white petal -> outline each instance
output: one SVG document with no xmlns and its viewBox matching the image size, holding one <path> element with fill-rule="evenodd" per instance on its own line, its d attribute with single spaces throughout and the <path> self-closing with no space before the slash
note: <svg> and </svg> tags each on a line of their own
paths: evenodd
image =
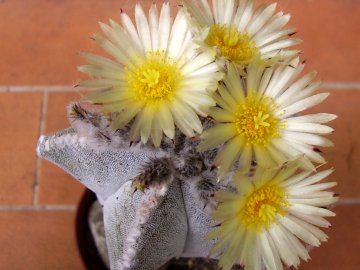
<svg viewBox="0 0 360 270">
<path fill-rule="evenodd" d="M 282 69 L 281 70 L 281 74 L 279 74 L 279 79 L 275 81 L 276 80 L 272 80 L 267 90 L 266 94 L 275 98 L 285 90 L 289 85 L 294 77 L 299 72 L 298 68 L 299 58 L 297 57 L 291 61 Z"/>
<path fill-rule="evenodd" d="M 304 214 L 300 213 L 296 213 L 296 217 L 309 223 L 315 225 L 319 227 L 328 228 L 331 226 L 329 222 L 323 218 L 322 217 L 309 215 Z"/>
<path fill-rule="evenodd" d="M 197 46 L 192 40 L 193 39 L 191 31 L 191 29 L 188 29 L 185 36 L 184 40 L 180 49 L 179 48 L 178 56 L 187 58 L 185 59 L 190 59 L 193 55 L 196 50 Z"/>
<path fill-rule="evenodd" d="M 299 39 L 284 39 L 277 41 L 277 42 L 264 45 L 263 46 L 259 48 L 261 53 L 264 54 L 274 51 L 282 49 L 299 44 L 302 41 Z"/>
<path fill-rule="evenodd" d="M 268 237 L 266 233 L 262 233 L 260 236 L 260 243 L 263 256 L 264 263 L 268 270 L 276 270 L 283 269 L 282 264 L 279 257 L 277 253 L 277 250 L 273 248 L 272 247 L 269 242 Z"/>
<path fill-rule="evenodd" d="M 236 2 L 237 7 L 235 13 L 232 23 L 232 25 L 239 25 L 241 18 L 242 20 L 244 10 L 247 5 L 248 0 L 245 0 L 241 1 L 236 1 L 237 3 Z"/>
<path fill-rule="evenodd" d="M 260 85 L 262 75 L 263 75 L 266 64 L 265 62 L 259 61 L 253 61 L 248 65 L 247 72 L 247 77 L 246 81 L 247 85 L 247 91 L 248 89 L 247 95 L 250 95 L 256 92 L 259 87 L 259 83 Z"/>
<path fill-rule="evenodd" d="M 296 196 L 299 196 L 305 194 L 310 194 L 316 192 L 321 191 L 332 188 L 333 187 L 337 185 L 337 183 L 335 182 L 328 182 L 324 183 L 316 184 L 313 185 L 301 187 L 290 187 L 288 190 L 289 194 Z"/>
<path fill-rule="evenodd" d="M 329 140 L 321 136 L 313 134 L 307 133 L 296 132 L 288 131 L 283 131 L 283 138 L 289 141 L 290 142 L 295 141 L 293 142 L 298 142 L 307 144 L 312 145 L 327 147 L 332 147 L 333 143 Z"/>
<path fill-rule="evenodd" d="M 204 151 L 210 149 L 211 149 L 220 145 L 232 138 L 236 135 L 236 129 L 235 129 L 233 124 L 229 124 L 227 123 L 225 124 L 218 124 L 205 131 L 201 136 L 203 140 L 198 147 L 199 152 L 200 151 Z M 218 135 L 221 131 L 222 135 L 220 136 Z"/>
<path fill-rule="evenodd" d="M 118 129 L 122 128 L 134 118 L 136 114 L 140 111 L 141 108 L 142 107 L 137 104 L 134 103 L 134 106 L 130 107 L 128 108 L 130 109 L 125 110 L 114 119 L 111 123 L 111 127 L 114 129 Z"/>
<path fill-rule="evenodd" d="M 209 52 L 205 52 L 198 55 L 194 58 L 189 60 L 181 69 L 183 75 L 187 75 L 190 74 L 191 76 L 191 73 L 213 62 L 214 58 L 215 58 L 215 54 L 208 51 Z"/>
<path fill-rule="evenodd" d="M 297 188 L 306 186 L 314 184 L 322 180 L 327 177 L 332 173 L 333 173 L 334 169 L 329 169 L 320 172 L 316 174 L 311 176 L 304 180 L 295 184 L 291 185 L 293 187 L 297 187 Z"/>
<path fill-rule="evenodd" d="M 272 34 L 275 32 L 276 32 L 285 25 L 289 21 L 290 17 L 290 15 L 283 15 L 283 12 L 278 12 L 278 13 L 274 15 L 268 23 L 260 30 L 259 30 L 253 38 L 255 40 L 259 40 L 261 36 L 266 36 L 264 35 Z"/>
<path fill-rule="evenodd" d="M 93 37 L 96 42 L 108 53 L 111 55 L 118 61 L 123 65 L 126 66 L 129 64 L 129 60 L 127 56 L 116 46 L 108 40 L 99 36 L 95 35 Z"/>
<path fill-rule="evenodd" d="M 148 21 L 145 14 L 143 9 L 140 4 L 136 4 L 135 9 L 135 19 L 140 39 L 144 48 L 146 52 L 151 51 L 152 51 L 152 46 L 150 30 Z"/>
<path fill-rule="evenodd" d="M 334 129 L 328 126 L 323 125 L 319 124 L 309 123 L 291 122 L 291 120 L 286 120 L 281 123 L 284 123 L 286 125 L 286 129 L 290 131 L 300 132 L 307 133 L 326 134 L 332 133 L 334 130 Z"/>
<path fill-rule="evenodd" d="M 120 48 L 125 55 L 131 58 L 135 58 L 137 56 L 142 53 L 142 48 L 139 48 L 135 41 L 132 40 L 126 32 L 123 27 L 116 22 L 110 19 L 110 23 L 112 30 L 112 31 L 107 30 L 107 34 L 105 29 L 101 28 L 107 36 Z M 131 59 L 132 62 L 139 62 L 135 59 Z"/>
<path fill-rule="evenodd" d="M 314 215 L 323 217 L 330 216 L 328 217 L 335 216 L 335 214 L 334 213 L 327 209 L 316 207 L 308 205 L 300 204 L 294 204 L 289 208 L 289 212 L 292 213 L 292 212 L 297 213 L 301 213 L 309 215 Z M 292 195 L 291 191 L 289 195 Z"/>
<path fill-rule="evenodd" d="M 292 148 L 296 150 L 300 153 L 305 154 L 311 161 L 322 164 L 326 163 L 326 160 L 317 152 L 313 149 L 315 148 L 310 145 L 299 141 L 285 139 Z"/>
<path fill-rule="evenodd" d="M 333 114 L 323 113 L 320 113 L 316 114 L 309 114 L 307 115 L 294 117 L 286 119 L 287 122 L 296 123 L 318 123 L 320 124 L 329 122 L 337 118 L 337 116 Z"/>
<path fill-rule="evenodd" d="M 290 266 L 292 265 L 297 266 L 300 262 L 289 242 L 289 241 L 281 230 L 277 225 L 275 225 L 270 228 L 269 232 L 276 246 L 278 251 L 281 258 L 285 263 L 286 265 Z"/>
<path fill-rule="evenodd" d="M 89 79 L 91 80 L 81 81 L 83 82 L 79 83 L 79 86 L 87 88 L 107 88 L 112 87 L 110 88 L 117 87 L 123 87 L 128 83 L 124 83 L 126 82 L 120 80 L 106 79 Z"/>
<path fill-rule="evenodd" d="M 273 96 L 271 93 L 273 88 L 277 83 L 280 79 L 284 69 L 287 67 L 283 65 L 281 65 L 274 69 L 273 68 L 273 72 L 271 77 L 265 90 L 264 95 L 269 96 Z"/>
<path fill-rule="evenodd" d="M 215 163 L 220 163 L 219 174 L 219 178 L 220 178 L 224 177 L 227 172 L 229 172 L 229 171 L 234 163 L 238 158 L 240 154 L 244 144 L 244 139 L 239 136 L 235 136 L 232 140 L 228 142 L 216 158 Z"/>
<path fill-rule="evenodd" d="M 305 110 L 314 106 L 320 103 L 326 99 L 329 95 L 329 93 L 320 93 L 304 99 L 292 104 L 289 106 L 283 109 L 277 113 L 281 118 L 285 118 Z"/>
<path fill-rule="evenodd" d="M 265 91 L 266 90 L 273 75 L 273 71 L 274 69 L 273 67 L 269 67 L 267 68 L 266 68 L 261 79 L 261 80 L 257 93 L 258 96 L 262 96 Z"/>
<path fill-rule="evenodd" d="M 259 244 L 260 240 L 257 234 L 254 233 L 254 239 L 252 244 L 251 242 L 253 248 L 248 248 L 245 250 L 246 254 L 246 258 L 245 267 L 248 269 L 258 270 L 262 270 L 262 259 L 260 255 L 260 249 Z"/>
<path fill-rule="evenodd" d="M 314 206 L 319 207 L 327 206 L 332 204 L 339 200 L 338 199 L 337 197 L 326 197 L 324 198 L 300 198 L 288 199 L 288 201 L 292 204 L 302 204 Z"/>
<path fill-rule="evenodd" d="M 291 232 L 304 242 L 309 244 L 313 246 L 319 246 L 320 242 L 317 237 L 316 237 L 305 228 L 291 218 L 289 217 L 285 217 L 279 220 L 279 222 Z"/>
<path fill-rule="evenodd" d="M 190 77 L 207 76 L 209 77 L 209 81 L 212 81 L 212 78 L 211 78 L 214 74 L 215 73 L 219 70 L 217 65 L 214 61 L 213 63 L 211 63 L 201 67 L 195 71 L 190 73 L 188 76 Z"/>
<path fill-rule="evenodd" d="M 294 83 L 277 99 L 277 103 L 282 105 L 280 106 L 286 106 L 292 103 L 301 92 L 307 85 L 310 85 L 310 83 L 315 77 L 317 73 L 315 72 L 310 72 Z M 316 87 L 320 86 L 317 82 L 314 86 Z M 313 89 L 316 90 L 316 89 L 317 88 Z"/>
<path fill-rule="evenodd" d="M 100 66 L 86 65 L 82 65 L 77 68 L 79 71 L 84 73 L 98 77 L 106 78 L 115 80 L 119 79 L 119 74 L 120 72 L 121 71 L 108 68 L 98 67 Z"/>
<path fill-rule="evenodd" d="M 128 15 L 126 13 L 122 12 L 121 11 L 120 17 L 121 15 L 121 21 L 124 28 L 133 41 L 141 51 L 143 51 L 143 47 L 140 40 L 139 36 L 135 27 L 132 21 Z"/>
<path fill-rule="evenodd" d="M 257 15 L 257 17 L 251 21 L 251 22 L 247 28 L 248 33 L 249 33 L 252 35 L 254 35 L 267 21 L 271 17 L 274 12 L 276 8 L 277 3 L 274 3 L 264 8 L 261 13 Z M 257 46 L 259 46 L 258 43 Z"/>
<path fill-rule="evenodd" d="M 307 86 L 301 91 L 299 92 L 295 95 L 288 101 L 290 103 L 288 104 L 296 102 L 300 100 L 308 97 L 315 93 L 318 90 L 322 84 L 322 82 L 320 81 L 315 81 L 317 82 L 313 82 Z"/>
<path fill-rule="evenodd" d="M 249 145 L 245 145 L 239 159 L 239 171 L 242 172 L 248 172 L 250 169 L 252 161 L 253 153 L 252 147 Z"/>
<path fill-rule="evenodd" d="M 158 34 L 159 26 L 159 22 L 158 11 L 156 5 L 157 4 L 152 4 L 150 9 L 149 12 L 149 24 L 151 36 L 152 48 L 153 51 L 157 51 L 159 47 L 159 32 Z"/>
<path fill-rule="evenodd" d="M 221 97 L 229 106 L 233 108 L 237 108 L 238 106 L 238 104 L 229 93 L 224 85 L 220 84 L 218 88 L 218 91 L 221 96 Z"/>
<path fill-rule="evenodd" d="M 235 5 L 234 0 L 223 0 L 221 4 L 225 6 L 224 13 L 221 20 L 222 20 L 221 22 L 226 25 L 230 25 L 231 21 L 232 22 Z"/>
<path fill-rule="evenodd" d="M 221 6 L 219 2 L 219 0 L 212 0 L 212 4 L 215 23 L 220 23 L 219 19 L 221 15 L 220 14 L 221 10 Z"/>
<path fill-rule="evenodd" d="M 288 159 L 284 154 L 271 144 L 269 144 L 268 146 L 267 144 L 267 149 L 273 160 L 275 160 L 277 164 L 282 164 L 289 160 Z"/>
<path fill-rule="evenodd" d="M 328 191 L 319 191 L 317 192 L 309 193 L 305 193 L 297 195 L 292 195 L 292 198 L 324 198 L 332 197 L 334 196 L 334 192 Z"/>
<path fill-rule="evenodd" d="M 189 13 L 190 13 L 192 17 L 194 17 L 196 22 L 200 28 L 202 28 L 213 24 L 212 16 L 210 8 L 207 0 L 196 1 L 190 0 L 184 0 L 182 1 L 184 5 L 184 6 Z"/>
<path fill-rule="evenodd" d="M 286 141 L 282 139 L 275 139 L 271 141 L 272 145 L 276 147 L 279 151 L 283 152 L 284 154 L 290 158 L 293 158 L 297 156 L 302 155 L 302 152 L 299 151 L 293 147 Z"/>
<path fill-rule="evenodd" d="M 277 166 L 276 162 L 273 160 L 271 155 L 270 155 L 265 147 L 261 145 L 255 145 L 253 146 L 254 150 L 255 158 L 258 165 L 264 168 L 273 168 Z"/>
<path fill-rule="evenodd" d="M 301 51 L 299 50 L 291 50 L 287 48 L 288 49 L 272 51 L 262 55 L 262 59 L 269 59 L 274 57 L 278 57 L 276 58 L 280 60 L 278 61 L 283 61 L 287 59 L 295 57 L 300 55 Z"/>
<path fill-rule="evenodd" d="M 231 64 L 228 65 L 227 74 L 223 80 L 233 98 L 238 102 L 239 102 L 243 101 L 245 97 L 241 79 L 240 78 L 239 72 L 237 70 L 235 65 Z"/>
<path fill-rule="evenodd" d="M 237 120 L 236 116 L 218 107 L 214 107 L 210 109 L 209 115 L 212 117 L 218 122 L 234 122 Z"/>
<path fill-rule="evenodd" d="M 100 66 L 108 68 L 117 70 L 121 70 L 123 68 L 120 64 L 113 61 L 107 58 L 96 55 L 89 53 L 81 53 L 82 58 L 83 57 L 90 63 L 97 66 Z"/>
<path fill-rule="evenodd" d="M 260 47 L 261 47 L 270 43 L 272 43 L 276 41 L 277 40 L 288 38 L 288 36 L 295 33 L 297 29 L 293 28 L 288 28 L 275 32 L 270 33 L 264 36 L 259 36 L 255 41 L 257 46 Z"/>
<path fill-rule="evenodd" d="M 307 230 L 312 234 L 318 239 L 321 241 L 326 241 L 327 239 L 327 235 L 322 231 L 318 228 L 312 225 L 297 218 L 293 216 L 289 216 L 288 218 L 290 219 L 301 226 Z"/>
<path fill-rule="evenodd" d="M 158 30 L 159 36 L 159 49 L 162 50 L 166 51 L 167 50 L 170 33 L 171 22 L 169 2 L 165 2 L 162 6 L 161 13 L 160 11 L 159 28 L 159 32 Z"/>
<path fill-rule="evenodd" d="M 254 1 L 250 0 L 252 1 L 248 1 L 242 14 L 240 21 L 238 25 L 238 28 L 240 32 L 244 32 L 246 30 L 246 26 L 247 26 L 253 14 L 254 2 Z"/>
<path fill-rule="evenodd" d="M 161 143 L 162 139 L 162 134 L 163 132 L 161 126 L 160 128 L 160 123 L 159 114 L 155 114 L 154 117 L 152 125 L 151 133 L 151 137 L 154 145 L 155 147 L 159 147 Z"/>
<path fill-rule="evenodd" d="M 168 54 L 171 56 L 180 56 L 179 53 L 185 39 L 186 34 L 188 30 L 188 26 L 184 13 L 180 10 L 177 15 L 173 24 L 171 32 L 170 37 L 168 48 Z"/>
<path fill-rule="evenodd" d="M 290 244 L 293 248 L 297 255 L 298 256 L 302 259 L 306 261 L 310 258 L 308 252 L 302 243 L 290 232 L 285 227 L 280 224 L 279 227 L 279 229 L 283 232 L 284 236 L 288 239 Z M 296 264 L 295 267 L 296 267 L 300 264 L 300 260 L 297 266 Z"/>
<path fill-rule="evenodd" d="M 214 100 L 216 101 L 217 105 L 229 112 L 233 113 L 234 115 L 236 112 L 236 108 L 231 107 L 228 103 L 224 101 L 222 97 L 217 93 L 214 93 L 213 96 Z"/>
<path fill-rule="evenodd" d="M 176 124 L 184 134 L 190 137 L 194 136 L 193 130 L 195 130 L 199 133 L 203 132 L 202 131 L 202 125 L 198 117 L 193 110 L 189 106 L 184 103 L 180 101 L 176 101 L 170 106 L 169 107 L 172 112 L 174 119 Z"/>
<path fill-rule="evenodd" d="M 143 110 L 142 118 L 140 120 L 140 129 L 141 141 L 145 144 L 148 140 L 150 136 L 152 128 L 154 116 L 155 114 L 154 108 L 150 105 L 147 105 Z"/>
<path fill-rule="evenodd" d="M 187 104 L 195 110 L 199 115 L 204 116 L 204 117 L 208 115 L 208 109 L 216 105 L 215 101 L 208 95 L 194 92 L 185 92 L 185 91 L 181 93 L 181 97 L 184 101 Z"/>
<path fill-rule="evenodd" d="M 289 178 L 285 181 L 280 184 L 284 187 L 288 187 L 294 185 L 299 182 L 306 178 L 307 177 L 313 172 L 310 171 L 304 171 Z"/>
<path fill-rule="evenodd" d="M 165 135 L 171 139 L 173 139 L 175 134 L 175 129 L 174 122 L 172 116 L 172 115 L 167 104 L 163 104 L 162 106 L 159 106 L 158 114 L 160 125 L 165 134 Z"/>
</svg>

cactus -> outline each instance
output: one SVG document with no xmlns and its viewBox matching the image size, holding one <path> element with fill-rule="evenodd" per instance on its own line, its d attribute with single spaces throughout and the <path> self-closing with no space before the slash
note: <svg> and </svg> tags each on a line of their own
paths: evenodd
<svg viewBox="0 0 360 270">
<path fill-rule="evenodd" d="M 228 180 L 217 184 L 216 173 L 212 171 L 211 162 L 215 155 L 212 151 L 200 154 L 195 151 L 196 140 L 178 134 L 173 141 L 165 140 L 159 149 L 137 142 L 130 142 L 125 133 L 111 131 L 107 127 L 107 119 L 97 112 L 86 110 L 78 104 L 72 104 L 69 108 L 69 118 L 73 127 L 48 136 L 42 136 L 39 140 L 37 151 L 38 155 L 63 169 L 95 193 L 103 206 L 105 231 L 111 269 L 156 269 L 174 257 L 207 257 L 213 241 L 204 240 L 204 236 L 217 225 L 209 216 L 215 204 L 212 198 L 214 192 L 227 186 Z M 140 182 L 143 190 L 135 188 Z M 203 119 L 206 125 L 212 125 L 208 120 Z"/>
</svg>

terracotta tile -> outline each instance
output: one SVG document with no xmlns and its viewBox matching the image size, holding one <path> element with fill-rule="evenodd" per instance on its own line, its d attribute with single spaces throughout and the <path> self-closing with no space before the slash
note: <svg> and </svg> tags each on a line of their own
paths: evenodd
<svg viewBox="0 0 360 270">
<path fill-rule="evenodd" d="M 61 169 L 47 161 L 43 160 L 41 163 L 41 167 L 39 179 L 39 204 L 77 204 L 84 189 L 85 188 L 71 176 L 66 173 Z M 66 106 L 72 101 L 79 100 L 80 95 L 76 93 L 49 93 L 48 95 L 47 110 L 45 119 L 44 134 L 52 133 L 63 129 L 69 127 L 69 125 L 66 114 Z"/>
<path fill-rule="evenodd" d="M 131 11 L 132 1 L 116 0 L 100 1 L 90 0 L 85 3 L 81 0 L 59 1 L 33 0 L 35 1 L 1 1 L 0 8 L 2 41 L 0 45 L 0 49 L 3 53 L 0 65 L 0 81 L 4 84 L 72 84 L 84 77 L 76 71 L 76 67 L 84 61 L 77 56 L 78 51 L 94 51 L 97 47 L 88 37 L 94 32 L 99 32 L 97 21 L 106 21 L 109 17 L 117 19 L 120 8 Z M 323 79 L 327 81 L 356 81 L 359 77 L 358 65 L 360 53 L 358 49 L 359 43 L 358 27 L 360 20 L 359 11 L 360 7 L 352 0 L 305 1 L 285 0 L 279 0 L 279 8 L 292 14 L 291 25 L 296 26 L 298 30 L 298 35 L 305 42 L 299 47 L 304 50 L 304 58 L 308 59 L 310 69 L 315 69 L 319 71 Z M 148 4 L 153 1 L 146 0 L 140 2 Z M 178 1 L 171 1 L 175 6 Z"/>
<path fill-rule="evenodd" d="M 309 255 L 313 258 L 308 263 L 304 263 L 298 268 L 301 270 L 337 270 L 341 269 L 348 270 L 355 270 L 359 269 L 360 261 L 359 251 L 360 249 L 360 235 L 358 231 L 360 227 L 360 205 L 352 205 L 347 206 L 340 206 L 335 208 L 334 210 L 338 215 L 330 220 L 333 226 L 332 229 L 325 231 L 329 235 L 329 239 L 327 243 L 323 243 L 319 248 L 315 248 Z"/>
<path fill-rule="evenodd" d="M 0 261 L 1 269 L 8 269 L 27 270 L 31 269 L 42 270 L 46 270 L 50 269 L 55 270 L 71 269 L 76 270 L 84 269 L 76 245 L 74 220 L 75 216 L 75 212 L 0 212 L 0 241 L 3 247 L 0 256 Z"/>
<path fill-rule="evenodd" d="M 12 205 L 14 204 L 27 205 L 32 203 L 33 186 L 35 177 L 36 149 L 37 140 L 39 135 L 39 128 L 42 98 L 42 93 L 0 93 L 0 122 L 2 126 L 1 130 L 0 151 L 0 162 L 1 166 L 0 175 L 1 182 L 0 195 L 0 204 L 5 205 Z"/>
<path fill-rule="evenodd" d="M 356 1 L 350 0 L 345 0 L 341 1 L 335 0 L 318 1 L 308 0 L 304 1 L 288 0 L 281 0 L 277 1 L 269 0 L 266 2 L 278 2 L 278 9 L 291 14 L 291 18 L 289 25 L 297 28 L 297 36 L 303 40 L 302 44 L 298 46 L 303 52 L 302 58 L 307 60 L 307 68 L 311 70 L 317 70 L 321 79 L 325 81 L 358 81 L 360 76 L 358 65 L 360 61 L 360 53 L 359 49 L 360 41 L 360 36 L 355 34 L 359 32 L 360 16 L 360 6 Z"/>
<path fill-rule="evenodd" d="M 67 117 L 67 106 L 74 101 L 78 101 L 81 97 L 80 93 L 75 92 L 49 92 L 47 99 L 47 104 L 44 129 L 43 133 L 46 134 L 53 133 L 66 128 L 70 127 Z"/>
<path fill-rule="evenodd" d="M 85 1 L 81 0 L 61 1 L 33 0 L 35 1 L 0 1 L 0 15 L 1 19 L 0 30 L 1 35 L 0 50 L 2 54 L 0 64 L 0 81 L 2 85 L 45 84 L 76 84 L 83 76 L 75 70 L 78 65 L 84 64 L 84 60 L 77 55 L 79 51 L 93 51 L 99 47 L 89 38 L 94 32 L 100 33 L 98 21 L 107 22 L 109 17 L 119 21 L 120 7 L 127 11 L 131 11 L 132 1 L 124 0 L 109 0 L 105 1 L 91 0 Z M 148 5 L 152 0 L 141 1 Z M 176 1 L 170 1 L 175 6 Z"/>
<path fill-rule="evenodd" d="M 331 148 L 323 148 L 324 155 L 329 162 L 328 167 L 335 167 L 335 172 L 328 179 L 337 181 L 340 184 L 334 189 L 341 194 L 341 197 L 360 197 L 360 182 L 358 176 L 360 173 L 360 128 L 357 119 L 360 119 L 360 111 L 359 107 L 360 101 L 360 91 L 352 90 L 332 90 L 329 98 L 324 102 L 308 111 L 310 113 L 327 112 L 337 114 L 339 118 L 328 124 L 335 129 L 335 133 L 329 136 L 328 137 L 335 143 L 335 147 Z"/>
</svg>

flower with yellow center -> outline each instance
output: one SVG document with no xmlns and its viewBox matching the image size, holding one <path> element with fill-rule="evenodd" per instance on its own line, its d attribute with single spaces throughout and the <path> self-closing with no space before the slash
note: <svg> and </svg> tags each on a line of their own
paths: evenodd
<svg viewBox="0 0 360 270">
<path fill-rule="evenodd" d="M 300 263 L 300 258 L 306 261 L 310 258 L 305 244 L 311 246 L 319 246 L 321 242 L 327 240 L 327 236 L 318 227 L 328 228 L 331 224 L 323 218 L 333 216 L 334 213 L 325 208 L 338 200 L 335 193 L 325 190 L 335 186 L 336 182 L 318 183 L 323 179 L 331 174 L 332 170 L 326 170 L 313 175 L 307 170 L 294 175 L 304 161 L 300 158 L 289 163 L 276 170 L 265 170 L 258 168 L 252 177 L 247 177 L 242 174 L 235 175 L 234 180 L 237 192 L 223 191 L 218 192 L 215 197 L 219 204 L 212 217 L 221 224 L 207 235 L 207 239 L 216 239 L 217 241 L 210 252 L 211 257 L 220 254 L 219 263 L 223 270 L 231 269 L 232 265 L 239 264 L 245 266 L 245 270 L 259 270 L 263 269 L 276 270 L 283 270 L 283 264 L 297 268 Z"/>
<path fill-rule="evenodd" d="M 322 113 L 300 116 L 294 115 L 318 104 L 327 97 L 328 93 L 313 94 L 319 87 L 321 83 L 312 81 L 316 74 L 311 72 L 295 82 L 296 77 L 304 67 L 304 63 L 300 63 L 297 57 L 282 64 L 269 67 L 261 60 L 255 60 L 248 65 L 246 78 L 241 77 L 235 66 L 230 64 L 227 68 L 227 73 L 217 91 L 213 96 L 217 103 L 216 107 L 210 108 L 209 115 L 214 118 L 215 122 L 214 126 L 204 131 L 201 137 L 202 141 L 199 146 L 200 152 L 220 146 L 220 150 L 213 164 L 219 168 L 220 179 L 234 168 L 245 173 L 249 171 L 252 161 L 265 168 L 277 167 L 296 156 L 304 154 L 312 161 L 316 163 L 324 163 L 325 161 L 314 146 L 329 147 L 333 143 L 320 135 L 332 133 L 333 129 L 322 124 L 335 119 L 335 115 Z"/>
<path fill-rule="evenodd" d="M 258 50 L 255 42 L 249 38 L 249 34 L 246 32 L 243 34 L 234 27 L 229 27 L 225 25 L 216 24 L 211 27 L 207 36 L 203 43 L 211 47 L 217 47 L 219 51 L 219 55 L 236 63 L 247 64 L 254 56 L 258 54 Z"/>
<path fill-rule="evenodd" d="M 189 21 L 198 29 L 200 33 L 199 44 L 206 49 L 212 48 L 216 50 L 219 62 L 224 59 L 229 60 L 243 69 L 254 57 L 260 56 L 263 60 L 275 57 L 284 58 L 295 55 L 299 51 L 283 51 L 290 47 L 299 43 L 299 39 L 290 38 L 295 32 L 295 28 L 283 28 L 291 17 L 280 12 L 274 14 L 276 7 L 276 3 L 270 5 L 266 5 L 256 8 L 254 0 L 213 0 L 211 9 L 207 0 L 194 1 L 192 0 L 183 0 L 183 5 L 187 12 Z"/>
<path fill-rule="evenodd" d="M 121 13 L 121 25 L 110 19 L 110 25 L 100 23 L 101 28 L 107 38 L 95 35 L 94 40 L 108 53 L 115 59 L 111 60 L 100 56 L 87 53 L 82 54 L 90 64 L 79 67 L 79 70 L 95 77 L 94 79 L 81 83 L 81 86 L 97 90 L 87 95 L 86 99 L 94 103 L 103 105 L 103 113 L 111 115 L 111 125 L 115 130 L 120 129 L 131 123 L 130 140 L 136 140 L 141 139 L 144 144 L 151 138 L 155 146 L 160 146 L 163 134 L 173 139 L 176 126 L 185 134 L 190 137 L 202 132 L 202 124 L 199 119 L 198 115 L 205 116 L 206 109 L 216 103 L 209 94 L 216 90 L 218 82 L 222 77 L 215 62 L 215 54 L 211 52 L 198 53 L 196 45 L 192 44 L 192 35 L 183 12 L 179 11 L 174 21 L 171 20 L 169 3 L 164 3 L 159 14 L 155 4 L 151 5 L 148 18 L 139 4 L 135 6 L 135 26 L 126 12 Z"/>
</svg>

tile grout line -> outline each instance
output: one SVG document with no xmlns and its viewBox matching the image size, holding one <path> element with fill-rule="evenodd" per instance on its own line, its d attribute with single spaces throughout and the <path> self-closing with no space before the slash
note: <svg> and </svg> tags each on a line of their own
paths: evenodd
<svg viewBox="0 0 360 270">
<path fill-rule="evenodd" d="M 340 198 L 340 200 L 335 204 L 338 205 L 360 205 L 360 198 Z"/>
<path fill-rule="evenodd" d="M 52 211 L 76 211 L 77 207 L 77 205 L 39 205 L 21 206 L 8 206 L 4 205 L 6 206 L 0 206 L 0 212 L 10 212 L 33 211 L 39 212 Z"/>
<path fill-rule="evenodd" d="M 21 93 L 24 92 L 74 92 L 78 91 L 71 85 L 18 85 L 19 86 L 15 85 L 11 86 L 0 86 L 0 93 L 3 92 Z"/>
<path fill-rule="evenodd" d="M 12 92 L 10 93 L 33 92 L 77 92 L 78 90 L 72 85 L 12 85 L 8 86 L 0 86 L 0 93 L 7 93 Z M 324 82 L 322 85 L 322 89 L 337 90 L 342 90 L 340 89 L 349 90 L 360 90 L 360 82 Z"/>
<path fill-rule="evenodd" d="M 16 206 L 12 205 L 0 205 L 0 212 L 13 211 L 40 211 L 38 212 L 45 211 L 76 211 L 77 207 L 77 205 L 69 204 L 68 206 L 67 204 L 61 205 L 48 205 L 44 204 L 46 205 L 20 205 Z M 341 198 L 335 205 L 335 206 L 350 205 L 360 205 L 360 198 Z"/>
<path fill-rule="evenodd" d="M 324 82 L 321 86 L 322 89 L 327 88 L 325 89 L 334 90 L 339 90 L 343 89 L 350 90 L 360 90 L 360 82 Z"/>
<path fill-rule="evenodd" d="M 34 206 L 38 205 L 39 195 L 39 177 L 41 169 L 41 160 L 39 156 L 36 157 L 35 171 L 35 175 L 34 179 L 33 190 L 32 205 L 34 205 Z M 38 133 L 38 137 L 39 137 L 43 134 L 45 125 L 45 118 L 47 110 L 48 92 L 44 91 L 43 96 L 41 107 L 40 121 Z"/>
</svg>

